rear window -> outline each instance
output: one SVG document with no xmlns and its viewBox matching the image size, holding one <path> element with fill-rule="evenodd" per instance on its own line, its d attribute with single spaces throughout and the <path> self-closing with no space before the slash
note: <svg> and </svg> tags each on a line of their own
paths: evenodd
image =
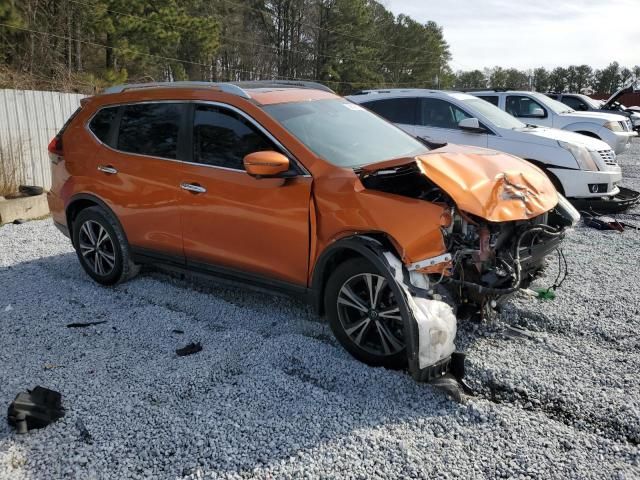
<svg viewBox="0 0 640 480">
<path fill-rule="evenodd" d="M 118 149 L 125 152 L 164 158 L 176 160 L 179 130 L 182 118 L 183 105 L 179 103 L 157 103 L 155 104 L 138 104 L 125 106 L 120 123 L 117 144 Z"/>
<path fill-rule="evenodd" d="M 387 99 L 374 101 L 370 102 L 362 103 L 363 106 L 390 121 L 394 123 L 410 125 L 415 125 L 416 102 L 416 98 L 396 98 L 394 99 Z"/>
<path fill-rule="evenodd" d="M 109 144 L 109 135 L 112 123 L 113 123 L 117 115 L 118 107 L 110 107 L 102 109 L 94 116 L 89 125 L 89 128 L 98 139 L 105 144 Z"/>
</svg>

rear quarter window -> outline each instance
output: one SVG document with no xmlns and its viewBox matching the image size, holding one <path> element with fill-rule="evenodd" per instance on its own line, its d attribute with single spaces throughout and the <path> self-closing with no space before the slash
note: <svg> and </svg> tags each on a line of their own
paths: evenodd
<svg viewBox="0 0 640 480">
<path fill-rule="evenodd" d="M 479 96 L 477 97 L 488 102 L 496 106 L 500 105 L 499 104 L 499 97 L 497 96 Z"/>
<path fill-rule="evenodd" d="M 118 111 L 118 107 L 108 107 L 100 110 L 96 113 L 89 124 L 89 128 L 91 131 L 102 143 L 109 144 L 109 136 L 113 122 L 114 122 Z"/>
</svg>

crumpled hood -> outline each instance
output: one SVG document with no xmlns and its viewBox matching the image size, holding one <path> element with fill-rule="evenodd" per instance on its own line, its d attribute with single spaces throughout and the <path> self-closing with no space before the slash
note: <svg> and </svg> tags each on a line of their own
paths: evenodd
<svg viewBox="0 0 640 480">
<path fill-rule="evenodd" d="M 499 222 L 531 219 L 552 209 L 558 202 L 557 192 L 544 172 L 530 163 L 511 155 L 487 149 L 454 145 L 449 145 L 415 158 L 423 174 L 446 192 L 456 203 L 459 209 L 493 222 Z"/>
</svg>

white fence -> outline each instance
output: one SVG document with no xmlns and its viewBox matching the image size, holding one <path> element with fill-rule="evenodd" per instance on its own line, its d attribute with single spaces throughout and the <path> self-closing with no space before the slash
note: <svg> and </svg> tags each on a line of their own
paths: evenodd
<svg viewBox="0 0 640 480">
<path fill-rule="evenodd" d="M 49 142 L 58 132 L 72 113 L 79 107 L 80 100 L 85 95 L 55 92 L 24 90 L 14 90 L 0 89 L 0 147 L 3 153 L 2 158 L 10 158 L 17 164 L 22 166 L 22 177 L 25 184 L 42 186 L 47 190 L 51 185 L 50 167 L 47 147 Z"/>
</svg>

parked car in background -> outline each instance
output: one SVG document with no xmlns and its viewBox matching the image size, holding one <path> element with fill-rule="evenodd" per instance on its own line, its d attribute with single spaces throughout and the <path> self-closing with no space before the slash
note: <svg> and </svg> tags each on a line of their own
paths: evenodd
<svg viewBox="0 0 640 480">
<path fill-rule="evenodd" d="M 630 120 L 626 117 L 609 113 L 591 112 L 578 112 L 560 102 L 554 100 L 541 93 L 525 91 L 475 91 L 470 93 L 491 103 L 527 124 L 532 124 L 576 132 L 584 135 L 603 140 L 618 154 L 624 152 L 629 148 L 632 138 L 638 134 L 633 131 Z"/>
<path fill-rule="evenodd" d="M 605 205 L 620 208 L 628 202 L 628 198 L 620 195 L 618 184 L 622 177 L 621 170 L 616 161 L 616 155 L 609 145 L 600 140 L 572 132 L 526 124 L 480 98 L 465 93 L 419 89 L 388 89 L 384 90 L 366 90 L 346 98 L 365 107 L 393 122 L 408 133 L 434 144 L 449 143 L 471 145 L 498 150 L 526 159 L 543 170 L 562 194 L 581 206 L 589 204 L 599 207 Z"/>
<path fill-rule="evenodd" d="M 55 225 L 70 238 L 84 271 L 99 284 L 111 285 L 129 279 L 144 262 L 207 274 L 277 292 L 295 295 L 311 302 L 328 319 L 338 341 L 357 358 L 370 364 L 396 367 L 406 365 L 417 380 L 430 380 L 447 372 L 455 346 L 456 320 L 454 309 L 458 304 L 482 305 L 507 296 L 530 283 L 548 255 L 558 247 L 566 228 L 575 224 L 580 216 L 539 169 L 513 156 L 474 147 L 455 147 L 433 150 L 373 113 L 340 97 L 321 85 L 297 82 L 256 82 L 243 84 L 180 82 L 171 84 L 123 85 L 88 99 L 49 146 L 53 183 L 48 199 Z"/>
<path fill-rule="evenodd" d="M 640 133 L 640 113 L 631 111 L 615 100 L 623 94 L 619 92 L 606 101 L 594 100 L 586 95 L 573 93 L 546 93 L 548 97 L 561 102 L 565 104 L 574 110 L 579 111 L 587 111 L 609 113 L 613 113 L 627 117 L 631 122 L 633 130 Z"/>
</svg>

